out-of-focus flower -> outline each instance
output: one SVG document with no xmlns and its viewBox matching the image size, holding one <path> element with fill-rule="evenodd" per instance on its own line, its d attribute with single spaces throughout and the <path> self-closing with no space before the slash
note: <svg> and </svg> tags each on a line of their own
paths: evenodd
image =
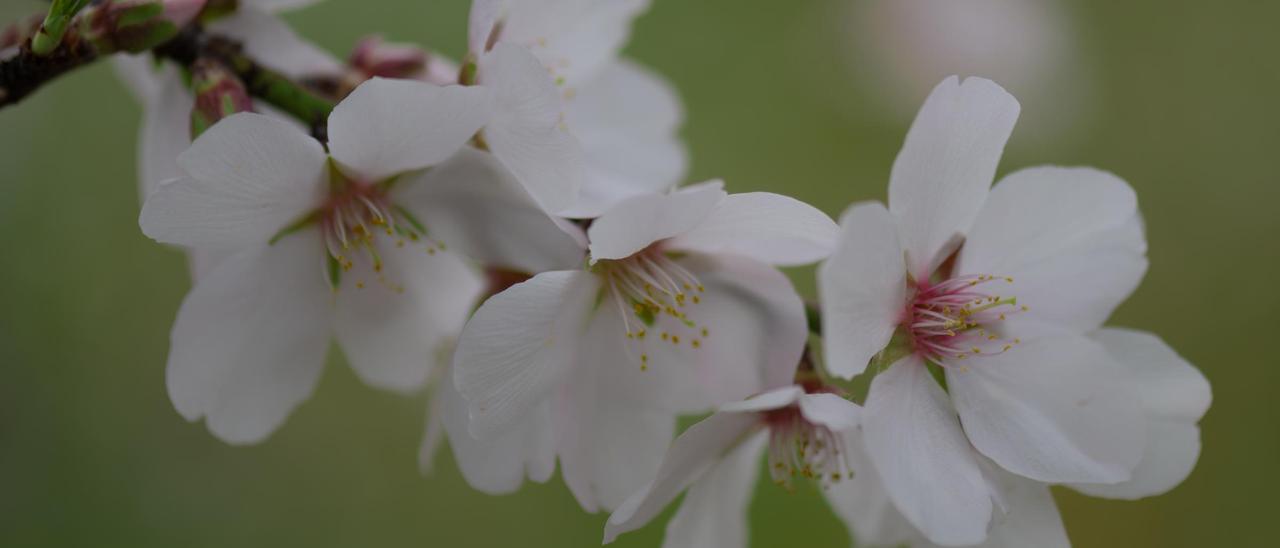
<svg viewBox="0 0 1280 548">
<path fill-rule="evenodd" d="M 894 107 L 893 111 L 906 116 L 915 110 L 919 100 L 940 80 L 950 74 L 970 74 L 997 80 L 1023 101 L 1026 120 L 1037 129 L 1033 138 L 1061 135 L 1087 118 L 1092 78 L 1078 50 L 1079 41 L 1067 6 L 1056 0 L 1027 2 L 1019 0 L 873 0 L 845 3 L 849 27 L 842 37 L 854 43 L 843 49 L 852 56 L 856 84 L 869 87 L 871 97 Z"/>
<path fill-rule="evenodd" d="M 570 217 L 596 217 L 623 198 L 670 189 L 683 177 L 687 161 L 677 133 L 684 116 L 677 96 L 667 83 L 651 72 L 617 57 L 630 32 L 631 21 L 649 6 L 646 0 L 542 0 L 536 1 L 476 0 L 472 5 L 469 34 L 470 58 L 477 59 L 475 80 L 497 88 L 499 108 L 484 135 L 492 151 L 527 185 L 545 189 L 550 196 L 540 199 L 551 210 Z"/>
<path fill-rule="evenodd" d="M 1160 459 L 1142 460 L 1147 448 L 1180 443 L 1180 461 L 1195 454 L 1183 446 L 1207 402 L 1207 385 L 1197 376 L 1205 396 L 1171 409 L 1160 405 L 1166 390 L 1194 391 L 1184 366 L 1156 351 L 1112 351 L 1090 336 L 1137 286 L 1146 268 L 1146 245 L 1133 191 L 1114 175 L 1087 168 L 1039 167 L 1016 172 L 988 191 L 998 160 L 1018 114 L 1019 103 L 990 80 L 951 78 L 939 84 L 922 108 L 892 169 L 888 209 L 877 203 L 856 204 L 843 215 L 841 245 L 819 271 L 828 370 L 845 378 L 860 374 L 874 356 L 891 365 L 872 380 L 862 424 L 868 457 L 896 508 L 931 541 L 941 544 L 975 544 L 985 539 L 997 490 L 982 472 L 978 461 L 984 456 L 1011 473 L 1045 483 L 1120 484 L 1163 464 Z M 1168 423 L 1179 437 L 1149 442 L 1145 433 Z M 926 368 L 940 365 L 947 383 L 945 393 Z M 1141 389 L 1134 377 L 1166 380 Z M 1181 474 L 1160 474 L 1162 487 Z"/>
<path fill-rule="evenodd" d="M 231 443 L 251 443 L 264 439 L 311 393 L 321 370 L 331 337 L 335 337 L 358 375 L 371 386 L 406 392 L 425 382 L 433 355 L 459 332 L 483 287 L 479 276 L 441 240 L 455 222 L 470 222 L 489 230 L 485 218 L 469 218 L 464 212 L 483 213 L 490 203 L 475 203 L 474 195 L 433 188 L 431 165 L 456 172 L 472 159 L 451 160 L 488 116 L 490 97 L 486 88 L 442 87 L 411 81 L 374 79 L 357 88 L 329 117 L 329 149 L 287 123 L 254 113 L 235 114 L 212 127 L 177 159 L 185 175 L 162 184 L 146 201 L 139 221 L 145 234 L 157 240 L 223 256 L 197 283 L 182 305 L 174 326 L 166 380 L 174 406 L 190 421 L 204 416 L 212 433 Z M 445 219 L 433 213 L 442 209 L 459 213 Z M 510 238 L 539 237 L 524 229 Z M 466 185 L 465 177 L 450 177 L 451 185 Z M 548 220 L 544 223 L 557 235 L 564 234 Z"/>
<path fill-rule="evenodd" d="M 515 489 L 527 471 L 533 479 L 544 479 L 557 456 L 566 482 L 585 510 L 612 509 L 652 477 L 671 438 L 677 413 L 703 410 L 790 381 L 764 378 L 798 361 L 807 335 L 802 305 L 788 279 L 769 264 L 801 264 L 821 259 L 829 252 L 836 226 L 822 212 L 791 199 L 766 193 L 727 195 L 715 184 L 703 184 L 669 194 L 652 194 L 624 200 L 589 226 L 591 264 L 587 269 L 543 272 L 492 297 L 475 314 L 460 338 L 452 369 L 457 388 L 468 407 L 470 433 L 480 441 L 506 444 L 511 452 L 500 459 L 474 460 L 472 466 L 494 466 L 468 475 L 505 479 L 487 489 L 496 493 Z"/>
<path fill-rule="evenodd" d="M 795 475 L 818 480 L 829 488 L 854 476 L 845 452 L 845 436 L 855 434 L 861 408 L 836 394 L 789 384 L 719 408 L 715 414 L 689 428 L 674 441 L 652 483 L 630 497 L 608 518 L 603 542 L 611 543 L 619 534 L 637 529 L 653 519 L 687 487 L 689 493 L 667 527 L 664 548 L 747 545 L 746 508 L 757 476 L 760 455 L 767 449 L 769 471 L 775 482 L 787 486 Z"/>
</svg>

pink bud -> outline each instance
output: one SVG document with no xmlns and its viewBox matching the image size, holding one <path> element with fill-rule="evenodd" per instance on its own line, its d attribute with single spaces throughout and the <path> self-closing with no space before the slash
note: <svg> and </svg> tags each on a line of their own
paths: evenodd
<svg viewBox="0 0 1280 548">
<path fill-rule="evenodd" d="M 164 10 L 164 18 L 179 27 L 185 26 L 196 18 L 205 6 L 206 0 L 163 0 Z"/>
<path fill-rule="evenodd" d="M 423 71 L 427 63 L 427 54 L 417 46 L 406 44 L 388 44 L 380 36 L 369 36 L 359 41 L 349 59 L 350 66 L 370 77 L 408 78 L 417 76 Z"/>
</svg>

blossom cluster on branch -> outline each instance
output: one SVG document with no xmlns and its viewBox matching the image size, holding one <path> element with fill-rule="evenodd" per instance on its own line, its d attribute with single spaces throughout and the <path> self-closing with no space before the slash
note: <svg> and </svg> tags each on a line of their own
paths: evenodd
<svg viewBox="0 0 1280 548">
<path fill-rule="evenodd" d="M 648 0 L 473 0 L 466 55 L 458 62 L 415 46 L 366 39 L 342 62 L 298 36 L 274 14 L 306 0 L 126 0 L 55 3 L 49 17 L 11 28 L 0 43 L 0 101 L 9 104 L 65 71 L 108 54 L 145 109 L 139 149 L 142 233 L 188 254 L 194 283 L 173 324 L 166 382 L 176 411 L 232 445 L 263 442 L 313 393 L 332 341 L 365 384 L 397 392 L 431 391 L 420 465 L 427 471 L 445 439 L 469 485 L 488 494 L 511 493 L 526 480 L 546 482 L 556 469 L 585 512 L 610 512 L 603 541 L 643 526 L 685 493 L 664 539 L 664 547 L 746 546 L 746 507 L 763 459 L 775 484 L 815 481 L 861 545 L 1062 546 L 1069 542 L 1048 487 L 1059 484 L 1099 497 L 1134 499 L 1167 492 L 1189 475 L 1199 455 L 1199 422 L 1212 399 L 1205 377 L 1152 333 L 1104 326 L 1112 311 L 1137 287 L 1147 267 L 1144 227 L 1133 190 L 1116 175 L 1086 167 L 1032 167 L 992 181 L 1021 107 L 999 84 L 978 77 L 945 79 L 927 97 L 889 174 L 888 203 L 856 202 L 835 222 L 816 208 L 777 193 L 728 193 L 720 180 L 681 185 L 686 169 L 680 100 L 665 79 L 619 54 Z M 818 264 L 819 304 L 808 308 L 780 267 Z M 855 403 L 840 382 L 870 375 L 867 398 Z M 676 435 L 680 415 L 711 415 Z"/>
</svg>

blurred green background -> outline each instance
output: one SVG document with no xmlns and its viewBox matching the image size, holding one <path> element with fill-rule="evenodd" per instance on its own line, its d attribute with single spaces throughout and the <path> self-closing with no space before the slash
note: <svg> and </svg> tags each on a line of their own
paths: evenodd
<svg viewBox="0 0 1280 548">
<path fill-rule="evenodd" d="M 557 478 L 506 497 L 488 497 L 467 489 L 446 453 L 431 478 L 420 477 L 415 464 L 426 400 L 380 393 L 361 385 L 338 358 L 332 359 L 317 392 L 268 443 L 249 448 L 230 448 L 172 411 L 162 380 L 169 325 L 189 282 L 183 257 L 142 237 L 137 228 L 134 152 L 139 110 L 103 63 L 59 80 L 17 107 L 0 111 L 0 499 L 0 546 L 588 546 L 598 544 L 605 516 L 583 514 Z M 1073 39 L 1066 47 L 1073 66 L 1030 63 L 1057 81 L 1021 98 L 1024 115 L 1001 165 L 1001 172 L 1044 163 L 1093 165 L 1116 172 L 1137 188 L 1149 231 L 1151 268 L 1142 287 L 1117 313 L 1112 323 L 1155 331 L 1205 372 L 1214 387 L 1214 404 L 1202 424 L 1204 449 L 1197 469 L 1183 485 L 1168 495 L 1138 502 L 1096 501 L 1062 489 L 1056 494 L 1076 546 L 1274 546 L 1275 497 L 1280 496 L 1280 370 L 1272 339 L 1280 327 L 1278 179 L 1280 3 L 1247 1 L 1088 0 L 1062 6 Z M 836 215 L 852 200 L 884 199 L 888 170 L 925 90 L 901 86 L 874 63 L 888 54 L 910 54 L 910 42 L 929 39 L 928 32 L 896 32 L 893 43 L 861 39 L 894 26 L 867 18 L 853 0 L 659 0 L 638 23 L 627 53 L 670 77 L 685 99 L 692 180 L 723 176 L 732 191 L 769 190 L 791 194 Z M 287 17 L 304 35 L 343 55 L 359 36 L 377 31 L 394 40 L 416 41 L 455 56 L 464 48 L 466 0 L 329 1 Z M 848 535 L 811 486 L 790 494 L 763 481 L 751 507 L 754 546 L 844 546 Z M 660 540 L 664 520 L 619 541 L 618 546 L 653 546 Z M 3 0 L 3 21 L 41 9 L 36 0 Z M 801 290 L 812 297 L 811 269 L 794 272 Z"/>
</svg>

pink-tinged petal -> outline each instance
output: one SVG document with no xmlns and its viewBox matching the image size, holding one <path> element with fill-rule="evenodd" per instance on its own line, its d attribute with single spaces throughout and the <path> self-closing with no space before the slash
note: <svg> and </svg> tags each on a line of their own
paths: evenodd
<svg viewBox="0 0 1280 548">
<path fill-rule="evenodd" d="M 493 296 L 476 311 L 461 335 L 453 362 L 456 386 L 469 403 L 470 430 L 475 437 L 484 440 L 507 429 L 552 395 L 553 391 L 575 365 L 577 347 L 584 332 L 599 285 L 594 275 L 580 271 L 556 271 L 543 273 Z"/>
<path fill-rule="evenodd" d="M 766 432 L 759 432 L 741 443 L 703 474 L 689 489 L 678 510 L 666 527 L 663 548 L 728 548 L 746 546 L 748 538 L 748 506 L 758 478 L 761 456 L 768 441 Z"/>
<path fill-rule="evenodd" d="M 148 197 L 140 215 L 140 225 L 146 235 L 161 242 L 198 247 L 236 248 L 265 243 L 282 229 L 322 203 L 324 192 L 326 157 L 320 144 L 281 121 L 254 113 L 239 113 L 223 120 L 206 131 L 178 159 L 178 163 L 190 176 L 165 183 Z"/>
<path fill-rule="evenodd" d="M 870 360 L 887 345 L 903 315 L 906 301 L 906 270 L 896 225 L 888 211 L 880 203 L 864 202 L 850 207 L 841 218 L 842 230 L 838 245 L 832 256 L 818 269 L 818 283 L 823 315 L 824 351 L 828 372 L 846 379 L 862 373 Z"/>
<path fill-rule="evenodd" d="M 199 282 L 183 302 L 172 331 L 166 381 L 172 402 L 187 421 L 204 417 L 211 433 L 230 444 L 260 443 L 282 424 L 293 409 L 312 394 L 323 366 L 331 330 L 330 290 L 323 276 L 323 251 L 318 236 L 308 230 L 283 239 L 274 245 L 257 245 L 227 258 Z"/>
<path fill-rule="evenodd" d="M 825 214 L 809 205 L 789 197 L 771 193 L 756 192 L 729 195 L 719 202 L 703 221 L 691 229 L 672 238 L 668 245 L 673 249 L 697 252 L 734 254 L 781 266 L 796 266 L 811 263 L 827 257 L 835 246 L 839 227 Z"/>
<path fill-rule="evenodd" d="M 1133 190 L 1125 182 L 1112 174 L 1089 168 L 1036 167 L 1019 171 L 1004 178 L 992 191 L 959 256 L 956 267 L 957 274 L 987 274 L 1010 277 L 1014 280 L 1001 293 L 1013 296 L 1029 310 L 1012 318 L 1011 325 L 1024 324 L 1021 333 L 1038 323 L 1082 333 L 1097 328 L 1137 286 L 1146 270 L 1146 244 Z"/>
<path fill-rule="evenodd" d="M 554 433 L 552 429 L 551 402 L 542 402 L 518 422 L 517 427 L 490 440 L 481 441 L 472 437 L 468 431 L 467 404 L 453 385 L 453 379 L 451 373 L 444 378 L 436 396 L 439 400 L 437 409 L 449 439 L 455 461 L 468 485 L 482 492 L 495 495 L 516 492 L 526 477 L 537 482 L 546 482 L 555 469 Z"/>
<path fill-rule="evenodd" d="M 620 60 L 609 65 L 565 102 L 566 124 L 583 145 L 586 168 L 586 178 L 576 204 L 560 214 L 573 218 L 597 217 L 621 200 L 635 195 L 668 191 L 683 179 L 687 169 L 687 152 L 678 132 L 684 118 L 680 100 L 673 87 L 660 76 L 630 61 Z"/>
<path fill-rule="evenodd" d="M 1099 345 L 1083 337 L 1067 335 L 1025 342 L 1004 353 L 969 360 L 967 369 L 947 368 L 947 384 L 969 439 L 979 451 L 1005 469 L 1028 478 L 1051 483 L 1068 482 L 1113 483 L 1125 481 L 1140 459 L 1144 445 L 1144 428 L 1140 404 L 1122 380 L 1114 362 Z"/>
<path fill-rule="evenodd" d="M 582 146 L 563 125 L 561 97 L 545 68 L 526 49 L 510 44 L 501 44 L 479 59 L 476 81 L 493 92 L 493 113 L 483 131 L 483 137 L 489 148 L 544 209 L 554 214 L 573 205 L 585 179 L 585 172 Z"/>
<path fill-rule="evenodd" d="M 728 196 L 724 191 L 714 186 L 702 186 L 694 189 L 685 189 L 667 194 L 652 194 L 636 196 L 622 201 L 593 222 L 588 231 L 592 261 L 626 258 L 656 242 L 687 232 L 706 220 L 711 211 Z"/>
<path fill-rule="evenodd" d="M 334 76 L 342 74 L 344 69 L 341 63 L 326 51 L 301 37 L 282 19 L 263 10 L 261 6 L 243 6 L 230 15 L 210 23 L 208 28 L 210 32 L 236 40 L 243 45 L 245 53 L 263 65 L 290 78 L 299 79 L 311 76 Z"/>
<path fill-rule="evenodd" d="M 165 181 L 181 177 L 185 174 L 178 166 L 177 159 L 191 144 L 191 116 L 194 100 L 180 77 L 172 67 L 167 66 L 152 78 L 156 86 L 154 92 L 143 99 L 143 118 L 139 142 L 138 161 L 142 199 L 148 197 Z"/>
<path fill-rule="evenodd" d="M 375 78 L 362 84 L 335 107 L 329 118 L 329 148 L 335 160 L 370 181 L 378 181 L 396 174 L 427 167 L 442 162 L 455 154 L 480 129 L 490 114 L 491 102 L 490 91 L 481 87 L 447 86 L 443 87 L 416 81 Z"/>
<path fill-rule="evenodd" d="M 778 409 L 792 405 L 804 396 L 804 391 L 800 386 L 791 385 L 776 388 L 760 394 L 749 397 L 743 400 L 733 402 L 722 405 L 718 408 L 717 413 L 754 413 Z"/>
<path fill-rule="evenodd" d="M 336 297 L 335 333 L 339 344 L 356 374 L 367 384 L 377 388 L 407 393 L 420 389 L 433 367 L 448 365 L 451 346 L 462 330 L 473 308 L 483 295 L 485 285 L 482 276 L 455 253 L 444 251 L 429 253 L 420 246 L 386 247 L 378 252 L 383 260 L 383 270 L 376 273 L 368 262 L 357 262 L 351 270 L 343 273 Z"/>
<path fill-rule="evenodd" d="M 1018 102 L 997 84 L 985 79 L 973 77 L 962 80 L 953 76 L 942 81 L 926 100 L 907 135 L 903 148 L 894 162 L 889 185 L 889 209 L 898 218 L 902 244 L 906 252 L 909 272 L 918 279 L 925 280 L 962 240 L 982 208 L 1004 147 L 1012 131 L 1020 110 Z"/>
<path fill-rule="evenodd" d="M 917 548 L 927 542 L 894 505 L 866 455 L 861 435 L 857 432 L 847 432 L 842 435 L 844 443 L 844 455 L 854 473 L 852 477 L 830 486 L 822 491 L 833 511 L 844 523 L 858 546 L 892 546 L 907 545 Z"/>
<path fill-rule="evenodd" d="M 752 414 L 736 413 L 718 413 L 690 427 L 671 444 L 653 481 L 645 488 L 631 495 L 610 516 L 606 525 L 604 543 L 610 543 L 620 534 L 640 528 L 655 517 L 686 488 L 701 477 L 737 445 L 742 442 L 759 423 L 757 417 Z"/>
<path fill-rule="evenodd" d="M 804 394 L 798 401 L 800 410 L 805 419 L 811 423 L 824 426 L 834 432 L 841 432 L 851 430 L 859 425 L 861 417 L 862 408 L 856 404 L 844 398 L 831 393 Z"/>
<path fill-rule="evenodd" d="M 1198 423 L 1210 405 L 1212 397 L 1208 382 L 1200 372 L 1157 337 L 1148 333 L 1123 329 L 1108 328 L 1094 333 L 1090 337 L 1101 344 L 1121 365 L 1133 389 L 1140 395 L 1146 417 L 1146 445 L 1142 459 L 1134 470 L 1132 480 L 1113 485 L 1081 484 L 1073 486 L 1079 491 L 1095 496 L 1130 500 L 1164 493 L 1177 486 L 1190 474 L 1198 459 L 1201 444 Z"/>
<path fill-rule="evenodd" d="M 874 377 L 864 410 L 862 424 L 867 455 L 895 506 L 932 542 L 949 545 L 977 544 L 985 539 L 992 514 L 991 488 L 980 470 L 977 459 L 944 392 L 933 379 L 920 359 L 910 355 Z"/>
<path fill-rule="evenodd" d="M 579 267 L 585 258 L 585 247 L 539 207 L 503 166 L 487 152 L 465 147 L 447 161 L 419 174 L 407 175 L 396 187 L 396 201 L 426 223 L 430 237 L 447 243 L 448 247 L 484 264 L 531 273 Z M 568 229 L 581 232 L 575 225 Z"/>
<path fill-rule="evenodd" d="M 588 361 L 584 351 L 581 367 L 577 368 L 562 391 L 556 422 L 561 429 L 557 437 L 562 474 L 567 485 L 585 511 L 614 510 L 631 494 L 640 489 L 656 474 L 665 452 L 675 435 L 677 412 L 662 406 L 641 400 L 628 390 L 617 388 L 615 375 L 623 371 L 617 362 Z"/>
</svg>

